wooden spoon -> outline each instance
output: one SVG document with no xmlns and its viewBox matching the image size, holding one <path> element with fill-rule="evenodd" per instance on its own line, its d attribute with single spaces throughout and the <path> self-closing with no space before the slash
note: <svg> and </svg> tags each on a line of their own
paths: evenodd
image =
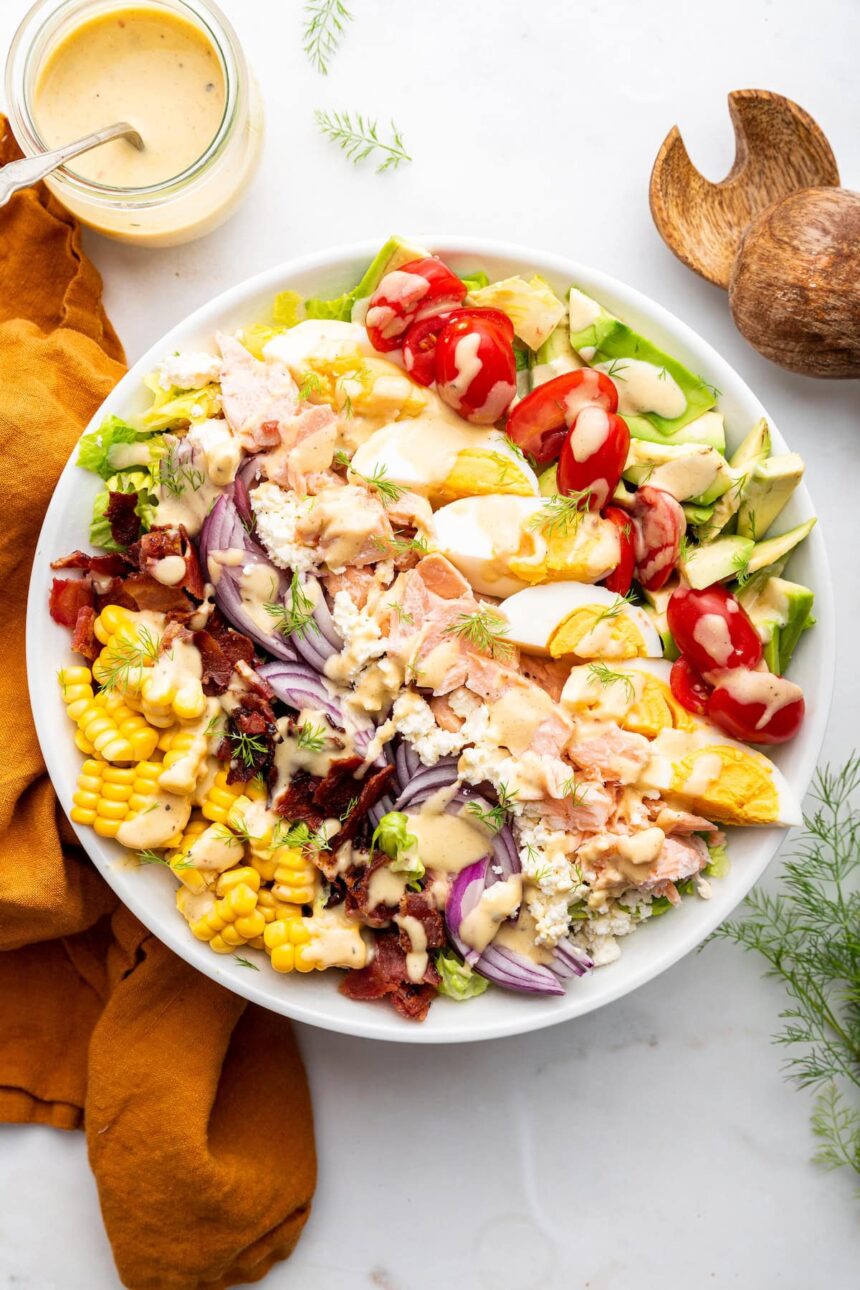
<svg viewBox="0 0 860 1290">
<path fill-rule="evenodd" d="M 677 126 L 666 136 L 654 164 L 650 184 L 650 204 L 654 221 L 664 241 L 679 259 L 706 279 L 727 289 L 742 236 L 755 217 L 772 203 L 802 188 L 839 186 L 839 173 L 830 145 L 816 122 L 799 106 L 783 96 L 765 90 L 742 90 L 729 93 L 728 102 L 736 140 L 736 157 L 728 177 L 717 184 L 705 179 L 691 162 Z"/>
</svg>

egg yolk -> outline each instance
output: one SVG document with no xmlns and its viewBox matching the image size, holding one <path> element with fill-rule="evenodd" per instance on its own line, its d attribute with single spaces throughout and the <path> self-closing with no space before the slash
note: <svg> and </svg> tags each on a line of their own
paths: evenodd
<svg viewBox="0 0 860 1290">
<path fill-rule="evenodd" d="M 534 535 L 531 545 L 535 549 L 532 554 L 510 559 L 509 567 L 513 575 L 530 584 L 569 580 L 591 583 L 601 578 L 617 565 L 619 557 L 618 535 L 614 525 L 597 515 L 582 515 L 579 522 L 566 527 L 547 525 Z"/>
<path fill-rule="evenodd" d="M 463 449 L 458 453 L 454 466 L 441 486 L 436 498 L 437 502 L 444 502 L 470 496 L 480 496 L 494 494 L 508 494 L 522 496 L 533 496 L 534 490 L 533 486 L 514 460 L 502 452 L 495 452 L 482 449 Z"/>
<path fill-rule="evenodd" d="M 675 763 L 671 791 L 681 794 L 692 810 L 720 823 L 731 824 L 767 824 L 777 822 L 779 815 L 779 797 L 768 768 L 744 750 L 723 745 L 712 745 L 695 750 Z"/>
<path fill-rule="evenodd" d="M 605 618 L 603 606 L 591 604 L 579 607 L 566 617 L 554 630 L 546 644 L 551 656 L 556 659 L 571 653 L 583 658 L 600 658 L 618 661 L 644 656 L 647 650 L 638 626 L 623 612 L 613 619 Z"/>
<path fill-rule="evenodd" d="M 638 733 L 650 738 L 655 737 L 663 728 L 673 728 L 685 731 L 695 730 L 695 723 L 691 715 L 675 699 L 668 687 L 662 684 L 654 678 L 645 674 L 640 674 L 644 682 L 642 693 L 638 701 L 629 709 L 622 722 L 623 727 L 633 733 Z"/>
</svg>

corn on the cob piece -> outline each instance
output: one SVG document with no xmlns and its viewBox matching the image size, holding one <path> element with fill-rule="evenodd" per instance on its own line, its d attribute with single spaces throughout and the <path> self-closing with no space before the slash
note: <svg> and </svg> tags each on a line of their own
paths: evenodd
<svg viewBox="0 0 860 1290">
<path fill-rule="evenodd" d="M 202 661 L 198 650 L 191 644 L 177 639 L 172 642 L 168 650 L 159 654 L 151 668 L 143 675 L 140 686 L 141 707 L 144 714 L 151 723 L 162 727 L 170 725 L 177 719 L 192 720 L 201 716 L 207 710 L 207 700 L 202 688 Z"/>
<path fill-rule="evenodd" d="M 238 948 L 258 939 L 263 933 L 266 925 L 264 916 L 257 908 L 257 889 L 253 882 L 259 883 L 259 877 L 254 870 L 245 867 L 221 875 L 217 890 L 222 893 L 208 913 L 190 920 L 189 926 L 193 935 L 199 939 L 208 942 L 211 949 L 217 953 L 233 953 Z"/>
<path fill-rule="evenodd" d="M 312 904 L 319 889 L 319 873 L 312 861 L 300 849 L 277 843 L 277 827 L 283 823 L 276 814 L 259 802 L 254 802 L 244 795 L 237 798 L 227 816 L 227 826 L 244 834 L 250 850 L 250 863 L 265 881 L 274 881 L 274 894 L 288 904 Z"/>
<path fill-rule="evenodd" d="M 208 827 L 206 821 L 201 816 L 189 820 L 175 847 L 166 853 L 165 858 L 168 864 L 182 884 L 191 892 L 198 894 L 208 890 L 211 882 L 211 877 L 194 868 L 190 855 L 192 845 Z"/>
<path fill-rule="evenodd" d="M 228 772 L 226 769 L 218 772 L 212 785 L 201 804 L 202 813 L 206 819 L 219 823 L 226 823 L 228 816 L 238 797 L 246 796 L 253 801 L 263 801 L 266 797 L 266 791 L 258 779 L 244 783 L 238 782 L 230 785 L 227 781 Z"/>
<path fill-rule="evenodd" d="M 61 669 L 58 675 L 68 713 L 78 728 L 77 744 L 85 753 L 94 753 L 104 760 L 112 762 L 133 762 L 146 760 L 152 756 L 160 734 L 148 724 L 141 715 L 130 708 L 119 693 L 105 690 L 93 695 L 89 669 L 81 667 Z"/>
<path fill-rule="evenodd" d="M 289 915 L 266 924 L 263 934 L 265 946 L 270 954 L 272 966 L 277 972 L 324 970 L 329 967 L 361 968 L 367 963 L 367 946 L 361 934 L 360 925 L 347 917 L 342 906 L 327 910 L 317 909 L 311 916 Z"/>
<path fill-rule="evenodd" d="M 98 683 L 128 695 L 138 695 L 146 672 L 153 666 L 158 653 L 165 620 L 162 615 L 133 611 L 118 605 L 109 605 L 102 610 L 94 622 L 94 634 L 104 647 L 93 666 L 93 675 Z"/>
<path fill-rule="evenodd" d="M 159 739 L 158 746 L 164 753 L 163 770 L 159 780 L 160 787 L 171 793 L 192 794 L 205 770 L 208 753 L 208 738 L 202 733 L 180 728 L 166 731 Z"/>
<path fill-rule="evenodd" d="M 85 761 L 79 775 L 73 799 L 74 805 L 70 813 L 72 821 L 90 826 L 99 836 L 114 837 L 120 825 L 129 813 L 129 802 L 134 790 L 134 782 L 138 767 L 116 767 L 96 758 Z"/>
</svg>

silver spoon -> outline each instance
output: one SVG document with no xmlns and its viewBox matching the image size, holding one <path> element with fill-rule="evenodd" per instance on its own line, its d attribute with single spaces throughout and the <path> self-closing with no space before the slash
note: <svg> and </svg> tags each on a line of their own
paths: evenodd
<svg viewBox="0 0 860 1290">
<path fill-rule="evenodd" d="M 0 168 L 0 207 L 4 206 L 17 191 L 30 186 L 42 179 L 52 171 L 73 158 L 101 144 L 120 137 L 125 137 L 137 150 L 143 150 L 144 144 L 140 135 L 129 123 L 121 122 L 105 128 L 54 150 L 18 159 Z"/>
</svg>

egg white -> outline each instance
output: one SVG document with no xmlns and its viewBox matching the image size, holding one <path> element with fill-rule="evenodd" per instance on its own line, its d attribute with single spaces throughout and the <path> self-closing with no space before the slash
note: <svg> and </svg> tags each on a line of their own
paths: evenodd
<svg viewBox="0 0 860 1290">
<path fill-rule="evenodd" d="M 616 605 L 620 597 L 603 587 L 572 581 L 560 581 L 533 586 L 516 593 L 504 601 L 500 609 L 510 624 L 508 638 L 527 652 L 548 654 L 551 637 L 568 616 L 582 606 L 596 605 L 607 609 Z M 624 619 L 633 624 L 639 634 L 646 657 L 661 658 L 663 651 L 659 635 L 645 612 L 639 606 L 623 603 L 615 616 L 603 620 L 595 629 L 609 641 L 617 630 L 617 625 Z M 577 657 L 598 658 L 605 656 L 599 652 Z"/>
</svg>

